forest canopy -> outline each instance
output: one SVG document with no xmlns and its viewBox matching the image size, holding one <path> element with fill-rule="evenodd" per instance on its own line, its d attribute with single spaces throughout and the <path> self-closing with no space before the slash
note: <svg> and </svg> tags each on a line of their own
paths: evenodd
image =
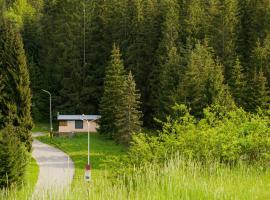
<svg viewBox="0 0 270 200">
<path fill-rule="evenodd" d="M 48 105 L 47 97 L 42 93 L 41 88 L 51 91 L 53 95 L 53 111 L 68 114 L 79 114 L 83 113 L 98 114 L 100 110 L 100 103 L 103 93 L 105 70 L 109 63 L 113 44 L 119 46 L 125 70 L 132 72 L 138 89 L 141 95 L 144 126 L 149 127 L 155 126 L 155 118 L 164 120 L 172 111 L 171 107 L 176 103 L 189 105 L 191 112 L 195 117 L 201 117 L 204 108 L 214 103 L 227 104 L 228 108 L 234 104 L 248 111 L 253 112 L 259 108 L 269 108 L 270 63 L 270 2 L 263 0 L 214 0 L 208 1 L 186 0 L 93 0 L 89 1 L 73 0 L 2 0 L 2 9 L 7 17 L 20 28 L 30 74 L 33 106 L 32 107 L 33 116 L 36 121 L 43 120 L 48 116 Z M 86 54 L 84 61 L 84 47 Z"/>
</svg>

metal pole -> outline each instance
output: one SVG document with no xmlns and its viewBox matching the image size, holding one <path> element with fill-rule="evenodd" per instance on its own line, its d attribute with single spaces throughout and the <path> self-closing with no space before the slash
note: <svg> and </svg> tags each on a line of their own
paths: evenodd
<svg viewBox="0 0 270 200">
<path fill-rule="evenodd" d="M 51 93 L 50 96 L 50 127 L 51 135 L 53 130 L 52 121 L 52 106 L 51 97 Z"/>
<path fill-rule="evenodd" d="M 51 93 L 49 91 L 42 89 L 42 91 L 48 94 L 49 94 L 50 100 L 49 98 L 50 102 L 50 133 L 52 134 L 53 129 L 52 122 L 52 108 Z"/>
<path fill-rule="evenodd" d="M 87 119 L 88 129 L 88 165 L 90 165 L 90 135 L 89 126 L 89 122 Z"/>
<path fill-rule="evenodd" d="M 86 29 L 85 14 L 86 10 L 85 9 L 85 0 L 84 2 L 83 6 L 84 5 L 83 9 L 84 17 L 83 16 L 84 24 L 84 35 L 83 33 L 84 41 L 84 49 L 83 62 L 83 66 L 85 69 L 86 59 Z"/>
</svg>

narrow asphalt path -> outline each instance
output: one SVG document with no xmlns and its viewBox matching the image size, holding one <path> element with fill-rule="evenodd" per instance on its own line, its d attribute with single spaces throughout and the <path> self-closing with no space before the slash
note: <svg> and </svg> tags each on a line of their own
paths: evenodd
<svg viewBox="0 0 270 200">
<path fill-rule="evenodd" d="M 37 140 L 34 140 L 33 145 L 33 150 L 32 155 L 37 162 L 39 169 L 39 175 L 37 183 L 34 192 L 34 196 L 39 195 L 45 192 L 58 191 L 62 191 L 67 188 L 68 188 L 72 181 L 74 173 L 74 165 L 72 161 L 67 154 L 62 151 L 58 149 L 43 143 Z"/>
</svg>

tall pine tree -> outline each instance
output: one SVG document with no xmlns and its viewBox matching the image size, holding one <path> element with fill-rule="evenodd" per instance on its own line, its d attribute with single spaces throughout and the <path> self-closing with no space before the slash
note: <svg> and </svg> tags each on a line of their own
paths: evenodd
<svg viewBox="0 0 270 200">
<path fill-rule="evenodd" d="M 123 105 L 119 108 L 119 112 L 116 117 L 117 117 L 116 122 L 117 131 L 116 140 L 121 143 L 128 144 L 130 142 L 132 134 L 140 131 L 141 129 L 142 123 L 141 121 L 142 117 L 142 113 L 140 110 L 140 96 L 137 90 L 136 89 L 136 84 L 134 80 L 131 72 L 130 72 L 125 82 L 125 87 L 123 88 L 124 98 Z"/>
<path fill-rule="evenodd" d="M 104 83 L 104 92 L 101 100 L 100 107 L 101 120 L 100 121 L 100 133 L 105 135 L 111 138 L 116 138 L 118 130 L 116 124 L 117 115 L 119 114 L 119 111 L 123 105 L 124 98 L 125 78 L 125 74 L 123 62 L 121 58 L 120 50 L 114 44 L 113 48 L 110 63 L 106 69 L 106 73 Z"/>
<path fill-rule="evenodd" d="M 237 34 L 237 30 L 239 26 L 239 11 L 238 0 L 213 0 L 209 1 L 208 14 L 208 23 L 209 29 L 206 36 L 209 41 L 209 46 L 213 47 L 216 55 L 219 59 L 221 63 L 224 67 L 224 73 L 225 81 L 230 80 L 230 75 L 232 70 L 231 67 L 234 63 L 236 58 L 236 50 Z"/>
<path fill-rule="evenodd" d="M 159 43 L 161 30 L 160 28 L 162 20 L 160 5 L 160 2 L 156 0 L 147 0 L 143 1 L 139 0 L 134 0 L 136 1 L 132 1 L 134 10 L 134 15 L 131 22 L 132 24 L 131 33 L 129 37 L 130 43 L 126 53 L 126 65 L 132 72 L 139 90 L 141 91 L 142 101 L 142 109 L 144 113 L 144 121 L 146 126 L 151 126 L 153 115 L 152 103 L 150 99 L 150 77 L 152 73 L 153 67 L 156 63 L 155 56 Z"/>
<path fill-rule="evenodd" d="M 263 69 L 259 67 L 259 71 L 255 70 L 253 77 L 253 79 L 249 81 L 248 86 L 248 92 L 249 96 L 247 98 L 247 109 L 254 112 L 259 108 L 264 109 L 268 109 L 270 104 L 270 96 L 268 84 L 265 75 L 264 77 Z"/>
<path fill-rule="evenodd" d="M 107 19 L 105 15 L 107 7 L 106 6 L 106 1 L 94 0 L 85 5 L 86 11 L 86 22 L 85 20 L 86 28 L 86 61 L 85 65 L 82 70 L 84 79 L 81 93 L 80 97 L 81 105 L 85 110 L 84 112 L 91 113 L 98 113 L 98 109 L 100 101 L 102 96 L 103 90 L 103 78 L 105 75 L 105 69 L 110 56 L 112 44 L 111 37 L 108 36 L 109 32 L 107 23 Z"/>
<path fill-rule="evenodd" d="M 191 53 L 190 58 L 185 76 L 184 87 L 185 85 L 185 95 L 184 93 L 186 103 L 191 107 L 193 114 L 199 117 L 203 114 L 202 112 L 204 108 L 214 103 L 218 103 L 222 100 L 221 96 L 223 96 L 226 92 L 226 88 L 224 84 L 224 80 L 222 66 L 214 60 L 213 55 L 213 50 L 206 45 L 201 45 L 203 44 L 198 43 L 195 48 Z"/>
<path fill-rule="evenodd" d="M 178 12 L 179 6 L 176 0 L 170 0 L 168 1 L 164 1 L 165 14 L 165 18 L 162 27 L 162 39 L 159 45 L 157 52 L 157 63 L 154 67 L 151 77 L 150 82 L 150 92 L 151 96 L 150 100 L 152 105 L 153 111 L 153 118 L 165 119 L 166 115 L 170 113 L 170 109 L 173 104 L 172 96 L 173 96 L 180 81 L 180 73 L 181 71 L 180 66 L 179 41 L 179 32 L 180 28 L 178 24 L 179 22 L 179 14 Z M 182 68 L 182 72 L 184 71 Z"/>
<path fill-rule="evenodd" d="M 0 99 L 0 106 L 2 114 L 2 117 L 0 121 L 0 127 L 2 128 L 9 124 L 26 128 L 30 130 L 32 126 L 31 109 L 31 96 L 29 76 L 28 68 L 26 63 L 26 59 L 21 36 L 17 28 L 13 25 L 7 20 L 3 19 L 0 26 L 0 75 L 2 79 L 3 86 Z"/>
<path fill-rule="evenodd" d="M 239 58 L 237 58 L 234 65 L 232 66 L 231 77 L 229 81 L 230 90 L 235 101 L 237 105 L 241 107 L 245 107 L 245 103 L 246 99 L 245 100 L 246 94 L 246 79 L 243 72 L 243 68 L 241 65 Z"/>
</svg>

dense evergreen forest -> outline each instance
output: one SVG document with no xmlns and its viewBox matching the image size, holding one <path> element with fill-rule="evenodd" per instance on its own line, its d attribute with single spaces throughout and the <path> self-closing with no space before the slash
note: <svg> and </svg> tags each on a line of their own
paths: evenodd
<svg viewBox="0 0 270 200">
<path fill-rule="evenodd" d="M 6 0 L 1 9 L 15 28 L 20 30 L 23 42 L 30 78 L 32 94 L 32 112 L 35 120 L 43 120 L 48 117 L 48 97 L 42 93 L 41 89 L 49 90 L 53 95 L 53 111 L 68 114 L 79 114 L 83 113 L 96 114 L 100 113 L 99 107 L 103 93 L 105 70 L 109 63 L 112 50 L 114 44 L 119 47 L 123 64 L 127 72 L 131 70 L 141 96 L 144 126 L 149 127 L 155 126 L 154 118 L 164 119 L 166 115 L 171 113 L 171 107 L 176 103 L 188 105 L 195 116 L 201 117 L 203 109 L 213 103 L 217 103 L 229 106 L 235 104 L 251 112 L 255 111 L 258 107 L 265 108 L 269 106 L 270 61 L 270 3 L 266 0 L 187 0 L 71 0 Z M 84 47 L 86 51 L 86 56 L 84 61 Z"/>
<path fill-rule="evenodd" d="M 58 111 L 63 114 L 101 114 L 99 133 L 129 147 L 125 159 L 116 165 L 117 178 L 124 175 L 123 182 L 129 192 L 134 185 L 142 185 L 134 182 L 135 167 L 147 164 L 160 175 L 160 167 L 176 155 L 182 156 L 174 163 L 182 163 L 182 159 L 188 162 L 192 159 L 201 164 L 203 170 L 207 169 L 211 175 L 212 161 L 227 165 L 229 169 L 238 163 L 255 164 L 256 172 L 260 173 L 269 166 L 270 130 L 270 0 L 0 0 L 0 189 L 23 184 L 23 178 L 29 159 L 33 141 L 31 132 L 34 122 L 47 122 L 49 117 L 49 97 L 42 89 L 50 91 L 52 96 L 53 115 L 55 119 Z M 126 185 L 125 172 L 130 173 L 130 185 Z M 184 172 L 184 183 L 176 182 L 182 187 L 186 181 L 186 172 Z M 226 175 L 224 185 L 228 184 Z M 255 181 L 250 179 L 250 186 Z M 204 181 L 201 185 L 208 187 Z M 154 193 L 160 189 L 154 188 Z M 202 174 L 199 167 L 198 174 Z"/>
</svg>

